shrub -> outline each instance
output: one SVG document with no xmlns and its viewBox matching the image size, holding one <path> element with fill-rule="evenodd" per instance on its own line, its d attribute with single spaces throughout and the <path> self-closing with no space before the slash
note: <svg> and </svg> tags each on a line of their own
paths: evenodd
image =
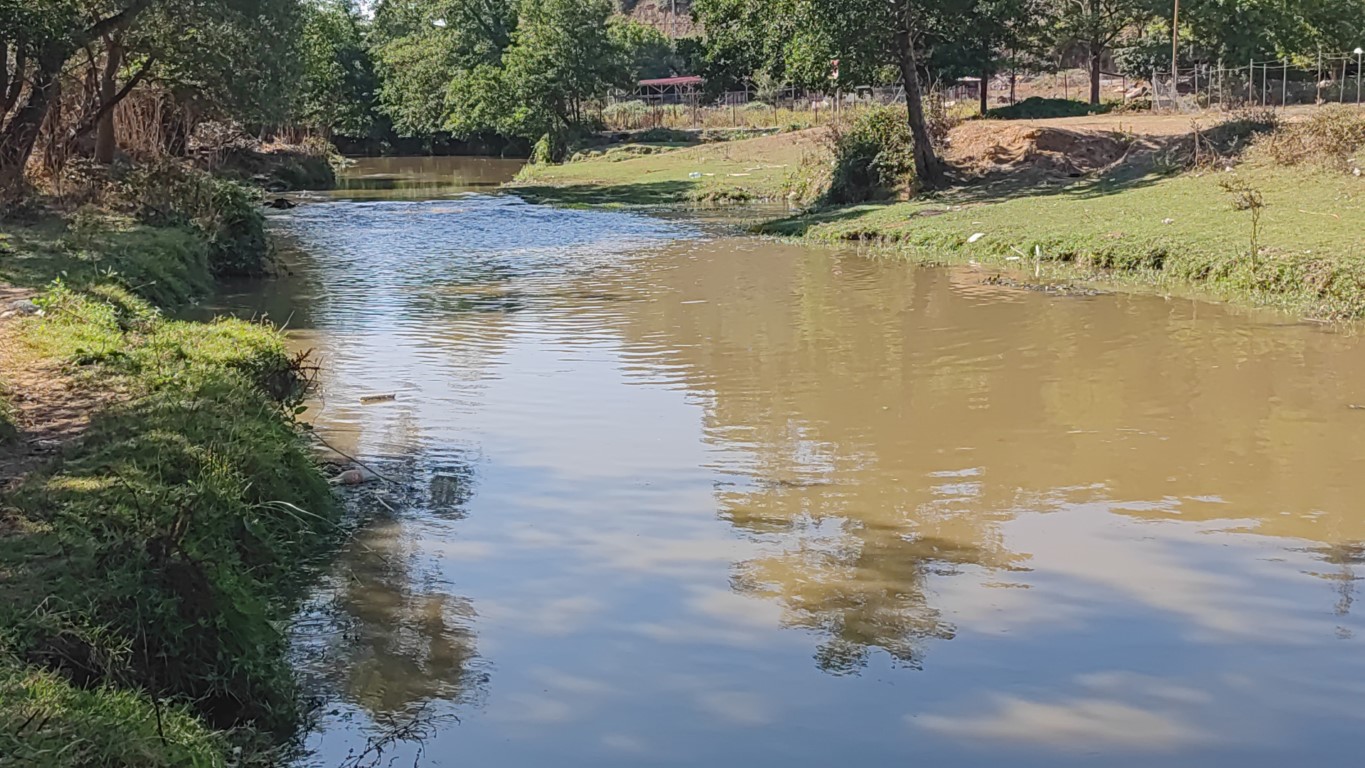
<svg viewBox="0 0 1365 768">
<path fill-rule="evenodd" d="M 119 196 L 140 220 L 158 226 L 190 226 L 206 239 L 209 249 L 209 265 L 214 274 L 222 276 L 260 275 L 266 272 L 270 258 L 270 248 L 257 193 L 242 184 L 213 176 L 183 163 L 168 161 L 140 166 L 132 170 L 120 181 Z"/>
<path fill-rule="evenodd" d="M 554 164 L 562 161 L 566 154 L 566 149 L 562 140 L 551 133 L 546 133 L 534 146 L 529 161 L 531 165 L 543 165 Z"/>
<path fill-rule="evenodd" d="M 1348 170 L 1365 166 L 1365 158 L 1357 158 L 1356 154 L 1365 149 L 1365 114 L 1349 106 L 1327 105 L 1315 110 L 1310 117 L 1302 121 L 1286 124 L 1257 143 L 1258 148 L 1274 163 L 1287 166 L 1312 165 L 1341 170 Z"/>
<path fill-rule="evenodd" d="M 893 106 L 876 108 L 858 116 L 850 123 L 837 125 L 831 128 L 829 138 L 835 160 L 832 177 L 823 201 L 833 205 L 852 204 L 885 197 L 906 183 L 913 170 L 913 142 L 907 121 L 901 110 Z"/>
<path fill-rule="evenodd" d="M 648 105 L 644 102 L 639 100 L 630 100 L 632 101 L 619 102 L 608 105 L 603 111 L 602 116 L 609 126 L 617 128 L 633 128 L 639 125 L 648 117 L 649 111 Z"/>
</svg>

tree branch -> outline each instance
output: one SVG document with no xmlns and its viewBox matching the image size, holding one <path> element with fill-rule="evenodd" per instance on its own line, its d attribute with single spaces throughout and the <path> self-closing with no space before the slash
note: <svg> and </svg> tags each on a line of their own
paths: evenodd
<svg viewBox="0 0 1365 768">
<path fill-rule="evenodd" d="M 92 115 L 83 120 L 71 133 L 71 138 L 78 138 L 86 135 L 95 129 L 103 118 L 134 90 L 150 72 L 157 60 L 156 56 L 150 56 L 139 70 L 109 102 L 101 104 L 100 108 Z"/>
</svg>

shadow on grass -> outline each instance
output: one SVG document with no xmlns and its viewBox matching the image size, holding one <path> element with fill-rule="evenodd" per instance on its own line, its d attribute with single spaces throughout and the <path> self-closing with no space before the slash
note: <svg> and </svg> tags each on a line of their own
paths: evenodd
<svg viewBox="0 0 1365 768">
<path fill-rule="evenodd" d="M 208 260 L 208 247 L 202 238 L 187 228 L 140 225 L 110 218 L 84 221 L 51 215 L 20 223 L 0 223 L 0 283 L 23 288 L 41 289 L 59 278 L 71 285 L 82 286 L 101 281 L 113 282 L 165 309 L 182 306 L 208 294 L 212 284 Z"/>
<path fill-rule="evenodd" d="M 1154 185 L 1171 176 L 1158 172 L 1149 160 L 1120 165 L 1103 176 L 1068 177 L 1048 176 L 1025 172 L 1002 172 L 960 181 L 956 186 L 920 196 L 910 201 L 915 207 L 907 207 L 905 220 L 940 215 L 960 206 L 983 206 L 1021 199 L 1066 196 L 1081 199 L 1097 199 Z M 822 208 L 769 222 L 757 228 L 759 233 L 795 237 L 805 236 L 813 229 L 829 224 L 856 221 L 872 213 L 900 203 L 892 200 L 845 207 Z"/>
</svg>

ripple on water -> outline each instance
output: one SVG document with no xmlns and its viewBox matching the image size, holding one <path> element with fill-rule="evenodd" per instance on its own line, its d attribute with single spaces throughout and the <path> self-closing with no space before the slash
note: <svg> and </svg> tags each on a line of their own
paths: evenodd
<svg viewBox="0 0 1365 768">
<path fill-rule="evenodd" d="M 717 236 L 695 225 L 624 213 L 548 209 L 507 197 L 466 196 L 445 201 L 312 205 L 277 219 L 305 248 L 293 278 L 273 288 L 315 298 L 296 309 L 301 342 L 318 348 L 327 368 L 314 416 L 331 441 L 408 482 L 389 499 L 398 513 L 375 522 L 343 556 L 315 608 L 334 633 L 304 632 L 329 712 L 310 742 L 329 766 L 399 716 L 460 716 L 431 729 L 425 764 L 532 766 L 935 764 L 972 765 L 1349 764 L 1357 749 L 1365 664 L 1355 600 L 1365 531 L 1357 457 L 1365 454 L 1365 433 L 1344 404 L 1365 401 L 1360 341 L 1189 302 L 1113 295 L 1071 300 L 965 282 L 963 276 L 829 250 Z M 371 392 L 396 392 L 393 402 L 359 404 Z M 413 744 L 386 753 L 411 763 Z"/>
</svg>

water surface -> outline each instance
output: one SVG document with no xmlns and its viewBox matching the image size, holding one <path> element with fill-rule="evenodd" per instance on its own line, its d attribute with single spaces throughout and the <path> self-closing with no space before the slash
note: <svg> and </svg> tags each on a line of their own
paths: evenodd
<svg viewBox="0 0 1365 768">
<path fill-rule="evenodd" d="M 427 721 L 426 742 L 390 744 L 384 758 L 430 766 L 1202 765 L 1357 764 L 1365 718 L 1365 657 L 1354 599 L 1365 552 L 1365 410 L 1365 349 L 1357 336 L 1183 300 L 1125 296 L 1059 298 L 983 285 L 979 273 L 920 269 L 852 254 L 732 236 L 701 225 L 615 212 L 556 210 L 505 196 L 471 194 L 433 201 L 338 202 L 305 206 L 276 220 L 304 249 L 293 275 L 255 306 L 289 318 L 299 344 L 315 347 L 327 368 L 314 416 L 329 441 L 410 484 L 346 552 L 300 622 L 299 661 L 326 701 L 310 764 L 334 766 L 395 724 Z M 396 392 L 391 403 L 360 405 L 362 395 Z"/>
</svg>

